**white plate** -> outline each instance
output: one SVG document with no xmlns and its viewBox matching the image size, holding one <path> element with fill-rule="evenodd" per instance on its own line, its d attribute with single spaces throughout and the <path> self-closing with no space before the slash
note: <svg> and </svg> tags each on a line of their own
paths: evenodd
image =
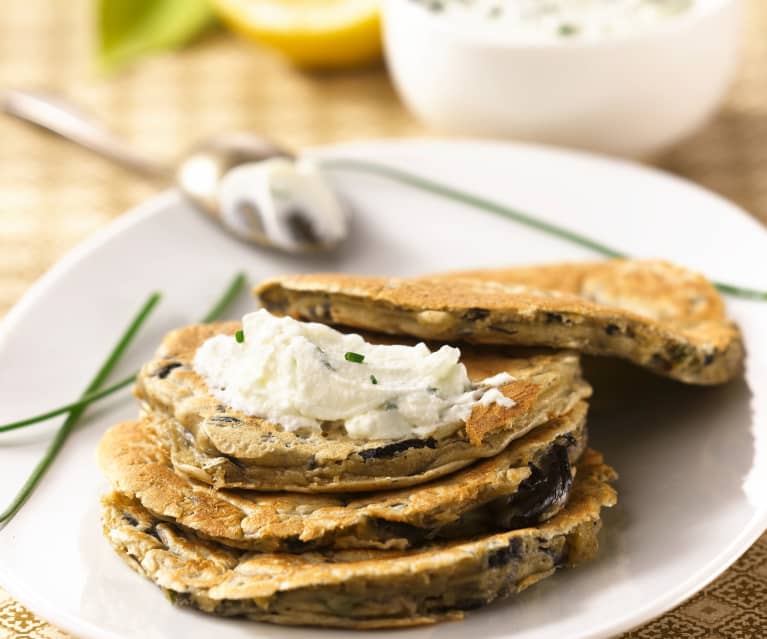
<svg viewBox="0 0 767 639">
<path fill-rule="evenodd" d="M 767 304 L 728 299 L 729 312 L 742 326 L 749 354 L 747 377 L 720 388 L 687 388 L 614 361 L 586 362 L 596 388 L 591 421 L 592 442 L 621 473 L 619 506 L 606 514 L 599 559 L 576 570 L 565 570 L 515 598 L 469 614 L 467 621 L 375 636 L 461 638 L 468 636 L 577 639 L 609 637 L 658 615 L 696 591 L 730 565 L 763 532 L 767 519 Z M 77 249 L 34 286 L 3 323 L 0 338 L 0 423 L 32 414 L 74 398 L 81 391 L 149 290 L 162 289 L 167 295 L 122 368 L 125 373 L 147 357 L 165 329 L 196 320 L 235 270 L 245 268 L 253 281 L 278 272 L 339 269 L 353 272 L 406 275 L 438 270 L 594 257 L 585 251 L 491 215 L 440 200 L 378 178 L 338 172 L 336 183 L 356 209 L 354 236 L 336 257 L 295 259 L 253 249 L 230 239 L 168 192 L 149 201 Z M 322 150 L 324 154 L 362 157 L 391 163 L 503 201 L 575 229 L 637 256 L 662 256 L 738 284 L 764 287 L 767 234 L 753 219 L 722 199 L 677 179 L 630 164 L 573 153 L 526 146 L 418 141 L 361 144 Z M 172 607 L 153 586 L 130 571 L 103 541 L 98 520 L 98 497 L 107 488 L 94 465 L 95 444 L 108 424 L 137 414 L 131 398 L 125 393 L 92 409 L 28 504 L 0 534 L 0 582 L 36 613 L 83 639 L 169 637 L 230 639 L 315 636 L 319 631 L 220 619 Z M 56 423 L 0 440 L 0 504 L 8 503 L 42 449 Z M 334 638 L 348 633 L 330 630 L 322 635 Z M 243 298 L 238 313 L 253 305 Z"/>
</svg>

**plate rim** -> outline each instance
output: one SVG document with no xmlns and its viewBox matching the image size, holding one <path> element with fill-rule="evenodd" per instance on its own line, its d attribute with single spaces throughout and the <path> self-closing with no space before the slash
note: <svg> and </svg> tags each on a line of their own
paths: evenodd
<svg viewBox="0 0 767 639">
<path fill-rule="evenodd" d="M 376 147 L 403 147 L 411 145 L 488 147 L 498 149 L 509 148 L 519 151 L 535 151 L 599 163 L 605 167 L 615 165 L 644 174 L 655 179 L 660 178 L 687 189 L 692 189 L 712 200 L 730 215 L 735 215 L 749 222 L 767 238 L 767 230 L 761 222 L 736 203 L 701 185 L 658 168 L 630 160 L 589 152 L 546 145 L 465 138 L 412 137 L 408 138 L 376 139 L 319 146 L 304 150 L 309 156 L 318 157 L 350 151 L 363 154 Z M 617 619 L 583 631 L 574 639 L 607 639 L 652 621 L 695 595 L 731 567 L 759 538 L 767 528 L 767 505 L 756 511 L 746 526 L 717 555 L 699 568 L 680 584 L 641 608 L 633 610 Z M 128 209 L 74 246 L 31 285 L 0 322 L 0 350 L 4 345 L 29 308 L 54 285 L 59 277 L 103 245 L 127 230 L 162 213 L 166 208 L 184 203 L 183 195 L 172 186 L 152 195 Z M 120 639 L 120 635 L 57 608 L 9 577 L 0 559 L 0 585 L 14 598 L 49 623 L 81 639 Z M 0 527 L 0 538 L 5 528 Z"/>
</svg>

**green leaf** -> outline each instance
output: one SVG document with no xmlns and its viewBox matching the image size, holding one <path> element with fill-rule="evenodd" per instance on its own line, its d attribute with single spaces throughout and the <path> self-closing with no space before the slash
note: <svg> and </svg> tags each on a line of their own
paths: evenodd
<svg viewBox="0 0 767 639">
<path fill-rule="evenodd" d="M 178 48 L 190 42 L 212 23 L 214 16 L 210 0 L 97 0 L 97 35 L 99 64 L 106 70 L 111 70 L 131 62 L 149 53 Z"/>
</svg>

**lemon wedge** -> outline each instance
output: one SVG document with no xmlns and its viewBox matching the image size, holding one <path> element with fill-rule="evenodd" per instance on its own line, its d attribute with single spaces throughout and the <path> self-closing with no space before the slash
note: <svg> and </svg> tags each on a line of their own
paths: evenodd
<svg viewBox="0 0 767 639">
<path fill-rule="evenodd" d="M 365 65 L 377 60 L 381 54 L 381 42 L 379 8 L 379 0 L 213 0 L 214 7 L 220 18 L 234 30 L 248 38 L 278 50 L 299 66 L 307 68 L 335 69 Z"/>
</svg>

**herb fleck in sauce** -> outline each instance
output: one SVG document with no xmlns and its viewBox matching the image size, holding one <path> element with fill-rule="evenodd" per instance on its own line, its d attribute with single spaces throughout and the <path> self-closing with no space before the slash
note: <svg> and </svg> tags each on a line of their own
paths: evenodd
<svg viewBox="0 0 767 639">
<path fill-rule="evenodd" d="M 432 13 L 440 15 L 466 29 L 480 31 L 492 36 L 510 40 L 593 40 L 648 30 L 666 21 L 671 20 L 692 9 L 696 3 L 701 4 L 702 0 L 412 0 Z"/>
</svg>

